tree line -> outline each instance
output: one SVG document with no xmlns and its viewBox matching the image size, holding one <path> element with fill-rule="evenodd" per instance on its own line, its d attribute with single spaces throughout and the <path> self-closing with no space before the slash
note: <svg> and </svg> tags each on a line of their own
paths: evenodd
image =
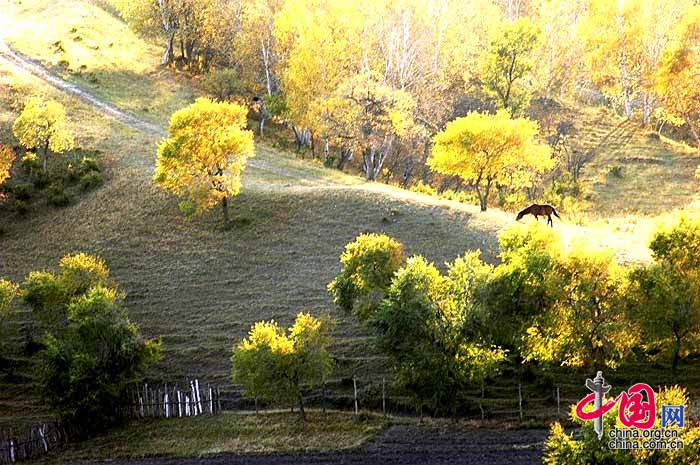
<svg viewBox="0 0 700 465">
<path fill-rule="evenodd" d="M 497 0 L 439 1 L 415 0 L 364 2 L 301 0 L 260 0 L 238 1 L 208 0 L 113 0 L 123 17 L 137 31 L 164 44 L 163 63 L 185 67 L 196 73 L 207 73 L 214 97 L 229 98 L 235 94 L 255 95 L 263 129 L 264 119 L 275 117 L 292 128 L 299 147 L 310 146 L 314 155 L 341 169 L 353 163 L 370 179 L 384 178 L 408 185 L 419 179 L 439 187 L 474 188 L 474 179 L 429 170 L 426 164 L 434 138 L 454 120 L 471 112 L 490 113 L 505 109 L 511 116 L 543 120 L 542 140 L 550 136 L 559 143 L 572 122 L 555 113 L 560 106 L 602 100 L 629 118 L 638 115 L 644 124 L 675 128 L 700 145 L 700 92 L 696 83 L 700 65 L 700 6 L 691 0 L 566 1 L 560 0 Z M 540 180 L 526 168 L 515 176 L 500 174 L 494 188 L 521 190 Z M 570 160 L 572 153 L 554 151 L 562 156 L 557 165 L 577 178 L 582 160 Z M 544 121 L 554 115 L 554 126 Z"/>
</svg>

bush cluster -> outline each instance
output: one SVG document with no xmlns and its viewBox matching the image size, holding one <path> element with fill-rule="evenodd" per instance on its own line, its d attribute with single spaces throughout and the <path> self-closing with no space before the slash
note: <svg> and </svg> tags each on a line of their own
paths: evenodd
<svg viewBox="0 0 700 465">
<path fill-rule="evenodd" d="M 8 341 L 18 341 L 4 337 L 6 329 L 16 322 L 12 313 L 17 311 L 13 301 L 17 297 L 31 309 L 32 324 L 31 333 L 35 339 L 26 346 L 38 346 L 35 377 L 44 399 L 59 417 L 80 427 L 82 431 L 91 433 L 105 428 L 121 420 L 120 404 L 124 403 L 127 386 L 137 380 L 147 366 L 161 356 L 161 346 L 158 340 L 143 340 L 136 325 L 131 322 L 122 307 L 123 294 L 109 278 L 109 272 L 103 260 L 96 256 L 81 253 L 62 257 L 57 273 L 49 271 L 36 271 L 28 274 L 21 286 L 0 279 L 0 328 L 3 332 L 0 343 L 7 345 Z M 3 353 L 18 352 L 19 347 L 3 348 Z"/>
<path fill-rule="evenodd" d="M 94 156 L 97 154 L 79 149 L 75 149 L 64 154 L 60 157 L 52 157 L 45 171 L 37 154 L 30 152 L 25 152 L 14 165 L 11 175 L 5 182 L 0 184 L 0 199 L 4 207 L 19 214 L 25 214 L 33 209 L 35 205 L 44 202 L 50 206 L 60 208 L 71 204 L 79 193 L 92 190 L 102 185 L 104 179 L 103 168 Z"/>
<path fill-rule="evenodd" d="M 413 395 L 417 405 L 443 412 L 458 408 L 460 395 L 471 382 L 481 382 L 496 371 L 508 350 L 515 358 L 544 367 L 559 365 L 591 370 L 617 366 L 638 355 L 653 360 L 666 356 L 674 370 L 685 357 L 699 349 L 700 319 L 700 217 L 683 216 L 657 232 L 651 244 L 654 261 L 648 265 L 620 266 L 611 251 L 591 249 L 586 243 L 563 246 L 556 232 L 540 224 L 518 225 L 500 234 L 501 263 L 495 267 L 482 262 L 477 252 L 469 252 L 448 264 L 446 275 L 420 256 L 403 259 L 401 244 L 389 237 L 377 234 L 362 235 L 348 245 L 341 259 L 341 270 L 328 287 L 336 304 L 353 315 L 375 332 L 379 347 L 392 361 L 399 383 Z"/>
</svg>

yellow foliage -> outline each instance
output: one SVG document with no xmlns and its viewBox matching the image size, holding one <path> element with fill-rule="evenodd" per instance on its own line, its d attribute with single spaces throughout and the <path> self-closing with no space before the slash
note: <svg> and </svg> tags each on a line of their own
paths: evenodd
<svg viewBox="0 0 700 465">
<path fill-rule="evenodd" d="M 241 178 L 247 159 L 254 156 L 253 133 L 246 129 L 247 110 L 238 104 L 223 102 L 216 102 L 206 98 L 199 98 L 191 105 L 177 112 L 170 118 L 169 137 L 159 144 L 154 181 L 163 188 L 183 198 L 192 208 L 187 208 L 187 213 L 201 214 L 229 196 L 235 196 L 240 192 Z"/>
<path fill-rule="evenodd" d="M 427 163 L 432 170 L 442 174 L 459 176 L 467 183 L 473 186 L 480 197 L 482 210 L 485 210 L 490 189 L 497 185 L 504 185 L 514 188 L 528 186 L 534 174 L 542 172 L 554 165 L 549 146 L 537 140 L 539 128 L 537 123 L 526 118 L 512 118 L 506 110 L 500 110 L 494 115 L 472 112 L 449 123 L 445 129 L 433 138 L 433 149 Z"/>
<path fill-rule="evenodd" d="M 13 149 L 9 146 L 0 144 L 0 185 L 11 176 L 11 168 L 15 158 L 15 154 Z"/>
<path fill-rule="evenodd" d="M 61 103 L 53 100 L 45 100 L 39 97 L 31 97 L 26 102 L 22 112 L 13 124 L 13 133 L 22 145 L 28 149 L 39 149 L 43 151 L 44 157 L 44 169 L 46 169 L 46 159 L 49 150 L 55 153 L 61 153 L 72 148 L 74 144 L 73 134 L 67 126 L 65 109 Z"/>
</svg>

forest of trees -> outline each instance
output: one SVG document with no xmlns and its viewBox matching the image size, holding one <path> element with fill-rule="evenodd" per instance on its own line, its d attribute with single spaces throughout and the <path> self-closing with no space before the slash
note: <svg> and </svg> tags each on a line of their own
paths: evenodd
<svg viewBox="0 0 700 465">
<path fill-rule="evenodd" d="M 440 189 L 476 188 L 472 178 L 432 172 L 426 163 L 434 139 L 450 122 L 471 112 L 492 113 L 502 108 L 512 115 L 540 121 L 538 137 L 551 143 L 556 163 L 546 169 L 555 175 L 568 173 L 577 181 L 586 156 L 562 149 L 565 138 L 577 126 L 560 109 L 587 103 L 605 103 L 629 118 L 637 118 L 651 129 L 665 130 L 696 145 L 700 144 L 700 5 L 695 0 L 573 0 L 416 0 L 347 2 L 340 0 L 112 0 L 121 14 L 136 31 L 163 44 L 163 64 L 207 75 L 204 82 L 216 98 L 246 97 L 260 116 L 260 132 L 266 119 L 275 118 L 292 129 L 298 148 L 311 150 L 314 156 L 340 168 L 353 164 L 369 179 L 386 179 L 408 186 L 419 180 Z M 507 174 L 493 181 L 493 189 L 532 193 L 532 184 L 543 181 L 539 170 L 550 162 L 542 158 L 518 171 L 517 180 Z"/>
</svg>

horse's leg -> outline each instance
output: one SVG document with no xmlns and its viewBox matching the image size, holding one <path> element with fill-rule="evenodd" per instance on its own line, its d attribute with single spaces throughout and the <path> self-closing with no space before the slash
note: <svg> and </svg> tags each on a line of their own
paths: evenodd
<svg viewBox="0 0 700 465">
<path fill-rule="evenodd" d="M 550 214 L 549 216 L 548 214 L 548 217 L 547 224 L 551 226 L 549 227 L 553 227 L 553 221 Z"/>
</svg>

